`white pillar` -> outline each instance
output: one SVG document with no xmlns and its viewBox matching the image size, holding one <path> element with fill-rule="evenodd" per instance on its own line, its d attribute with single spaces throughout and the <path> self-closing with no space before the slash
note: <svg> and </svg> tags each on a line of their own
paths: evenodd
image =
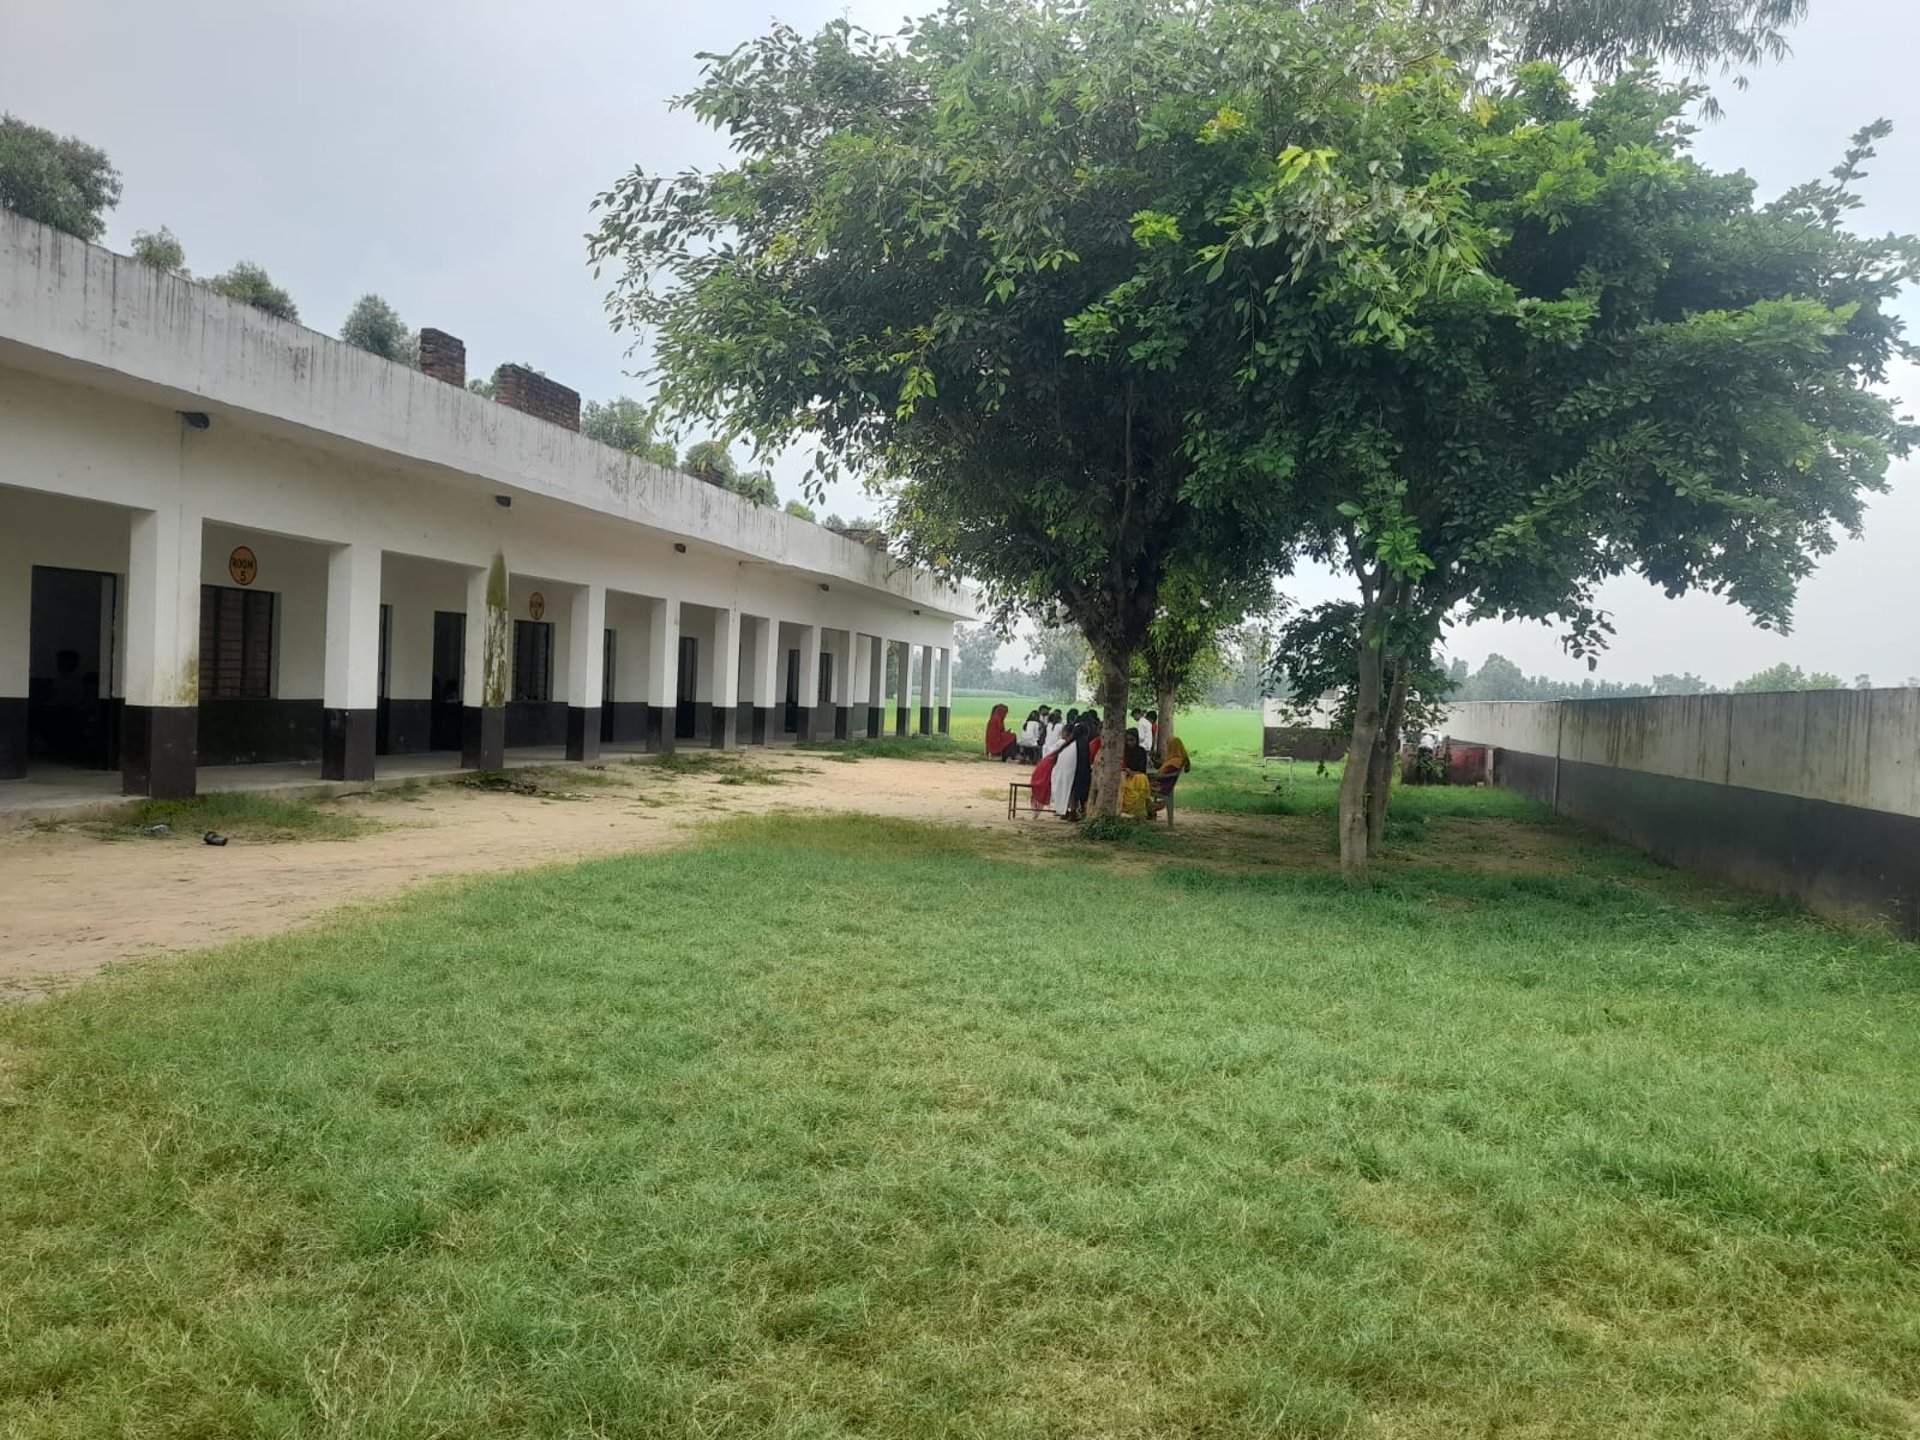
<svg viewBox="0 0 1920 1440">
<path fill-rule="evenodd" d="M 742 617 L 736 608 L 715 609 L 713 627 L 713 710 L 712 743 L 715 748 L 732 748 L 738 743 L 739 665 Z"/>
<path fill-rule="evenodd" d="M 32 597 L 32 564 L 24 546 L 25 536 L 17 527 L 25 522 L 15 517 L 0 518 L 0 780 L 25 778 L 30 736 L 28 699 L 31 679 L 30 644 Z M 110 676 L 102 673 L 102 694 L 112 693 L 107 687 Z"/>
<path fill-rule="evenodd" d="M 650 615 L 647 690 L 647 721 L 646 736 L 649 750 L 671 752 L 676 744 L 677 698 L 681 605 L 677 598 L 660 598 L 653 602 Z"/>
<path fill-rule="evenodd" d="M 778 692 L 780 668 L 779 622 L 774 616 L 755 618 L 752 646 L 751 670 L 754 708 L 753 727 L 749 737 L 752 743 L 767 745 L 780 730 L 774 717 L 781 700 Z"/>
<path fill-rule="evenodd" d="M 899 657 L 898 664 L 895 724 L 895 733 L 903 738 L 911 733 L 912 669 L 913 648 L 910 642 L 902 641 L 897 643 Z"/>
<path fill-rule="evenodd" d="M 935 649 L 931 646 L 923 646 L 921 656 L 920 706 L 918 724 L 918 732 L 924 736 L 932 732 L 932 714 L 935 692 L 934 670 L 935 666 Z"/>
<path fill-rule="evenodd" d="M 951 712 L 953 697 L 954 665 L 954 650 L 950 647 L 944 647 L 940 650 L 939 683 L 936 720 L 938 733 L 945 735 L 950 733 Z"/>
<path fill-rule="evenodd" d="M 601 710 L 605 689 L 606 590 L 602 584 L 586 583 L 573 587 L 568 622 L 567 711 L 566 757 L 571 760 L 593 760 L 599 757 L 601 740 Z"/>
<path fill-rule="evenodd" d="M 126 793 L 180 799 L 196 793 L 202 516 L 178 505 L 169 505 L 155 510 L 132 512 L 129 534 L 128 593 L 126 636 L 126 691 L 122 733 L 123 787 Z"/>
<path fill-rule="evenodd" d="M 468 571 L 462 690 L 462 767 L 497 771 L 504 765 L 505 709 L 510 689 L 511 620 L 508 613 L 509 575 L 503 552 L 496 552 L 488 566 Z"/>
<path fill-rule="evenodd" d="M 802 624 L 799 669 L 799 723 L 796 739 L 805 740 L 819 736 L 824 732 L 817 713 L 823 708 L 819 682 L 821 643 L 821 628 L 816 624 Z M 826 735 L 831 733 L 830 722 L 824 728 Z"/>
<path fill-rule="evenodd" d="M 378 546 L 363 541 L 333 546 L 329 549 L 324 640 L 322 778 L 332 780 L 370 780 L 374 775 L 379 662 L 382 555 Z"/>
<path fill-rule="evenodd" d="M 868 670 L 866 694 L 867 711 L 865 733 L 871 740 L 885 735 L 885 721 L 884 717 L 886 654 L 884 637 L 872 636 L 864 648 L 868 655 Z"/>
</svg>

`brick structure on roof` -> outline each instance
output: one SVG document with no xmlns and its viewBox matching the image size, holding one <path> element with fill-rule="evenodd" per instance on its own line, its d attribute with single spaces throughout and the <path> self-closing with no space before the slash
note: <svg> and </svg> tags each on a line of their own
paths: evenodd
<svg viewBox="0 0 1920 1440">
<path fill-rule="evenodd" d="M 580 397 L 578 392 L 518 365 L 504 363 L 495 372 L 496 396 L 498 403 L 577 432 L 580 428 Z"/>
<path fill-rule="evenodd" d="M 424 374 L 462 388 L 466 385 L 466 355 L 464 343 L 460 339 L 437 329 L 423 328 L 418 335 L 418 365 Z"/>
</svg>

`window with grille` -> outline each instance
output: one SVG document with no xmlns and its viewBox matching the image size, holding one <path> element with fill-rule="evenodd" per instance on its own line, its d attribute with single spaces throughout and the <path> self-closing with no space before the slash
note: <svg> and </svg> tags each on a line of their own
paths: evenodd
<svg viewBox="0 0 1920 1440">
<path fill-rule="evenodd" d="M 513 697 L 514 702 L 546 702 L 552 699 L 552 622 L 515 621 Z"/>
<path fill-rule="evenodd" d="M 275 593 L 220 586 L 202 585 L 200 649 L 200 695 L 201 699 L 272 698 L 272 657 Z"/>
</svg>

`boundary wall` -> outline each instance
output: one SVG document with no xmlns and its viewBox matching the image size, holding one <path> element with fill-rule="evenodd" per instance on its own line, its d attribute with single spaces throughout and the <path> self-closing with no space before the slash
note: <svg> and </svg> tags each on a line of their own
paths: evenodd
<svg viewBox="0 0 1920 1440">
<path fill-rule="evenodd" d="M 1884 919 L 1908 939 L 1920 939 L 1920 688 L 1528 702 L 1467 702 L 1451 706 L 1442 729 L 1451 741 L 1490 747 L 1491 780 L 1633 844 L 1665 862 L 1719 876 L 1756 890 L 1799 899 L 1823 916 Z"/>
</svg>

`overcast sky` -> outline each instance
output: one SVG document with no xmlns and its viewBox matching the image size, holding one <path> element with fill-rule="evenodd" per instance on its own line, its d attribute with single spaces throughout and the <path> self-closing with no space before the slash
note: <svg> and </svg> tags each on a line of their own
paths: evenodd
<svg viewBox="0 0 1920 1440">
<path fill-rule="evenodd" d="M 176 0 L 162 7 L 135 0 L 0 0 L 0 108 L 104 146 L 123 173 L 126 189 L 106 241 L 123 250 L 134 230 L 171 226 L 201 274 L 254 259 L 293 293 L 306 323 L 333 332 L 360 293 L 384 294 L 413 326 L 435 325 L 466 340 L 471 374 L 523 360 L 592 398 L 644 392 L 583 259 L 588 200 L 630 166 L 670 171 L 721 159 L 714 137 L 666 104 L 696 82 L 699 51 L 729 48 L 778 17 L 806 29 L 842 13 L 877 27 L 916 7 L 903 0 L 706 0 L 696 5 L 647 0 L 460 0 Z M 1906 462 L 1868 513 L 1864 540 L 1844 543 L 1803 591 L 1793 636 L 1766 635 L 1711 598 L 1670 602 L 1635 580 L 1605 591 L 1619 633 L 1598 674 L 1623 680 L 1689 669 L 1723 684 L 1780 660 L 1894 684 L 1920 672 L 1920 462 Z M 1861 227 L 1920 232 L 1920 105 L 1911 66 L 1920 49 L 1920 5 L 1913 0 L 1815 0 L 1789 61 L 1759 73 L 1746 93 L 1724 87 L 1725 118 L 1702 131 L 1697 150 L 1711 166 L 1749 170 L 1767 196 L 1831 167 L 1856 127 L 1885 114 L 1898 126 L 1871 175 Z M 1455 633 L 1450 650 L 1476 664 L 1495 648 L 1531 672 L 1578 672 L 1543 627 L 1481 626 Z M 1307 601 L 1341 593 L 1328 577 L 1302 577 L 1294 591 Z M 828 497 L 848 517 L 866 504 L 849 488 Z M 1920 401 L 1920 375 L 1905 374 L 1902 398 Z M 792 494 L 798 469 L 782 466 L 782 497 Z M 1920 321 L 1920 301 L 1909 295 L 1904 313 Z"/>
</svg>

